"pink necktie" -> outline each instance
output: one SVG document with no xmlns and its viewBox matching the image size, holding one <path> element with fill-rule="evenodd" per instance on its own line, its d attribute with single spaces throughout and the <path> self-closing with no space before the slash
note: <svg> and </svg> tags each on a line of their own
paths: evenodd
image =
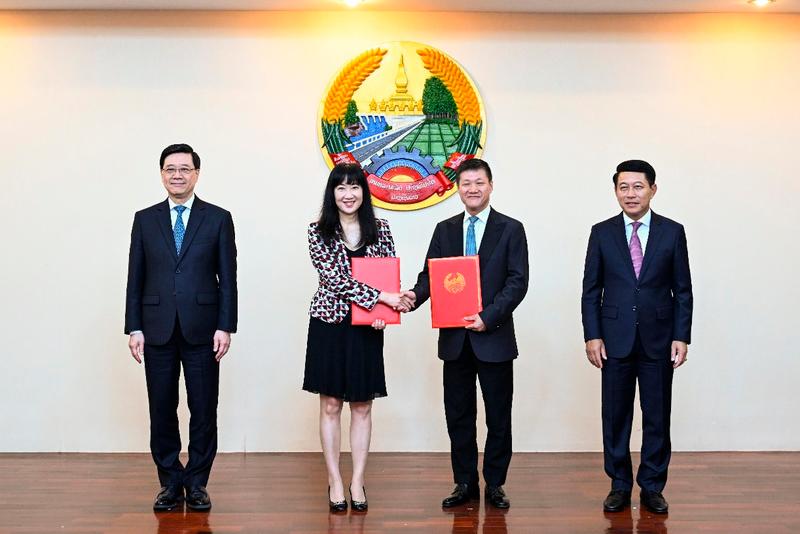
<svg viewBox="0 0 800 534">
<path fill-rule="evenodd" d="M 643 253 L 641 243 L 637 231 L 642 223 L 638 221 L 634 221 L 632 224 L 632 236 L 629 245 L 630 254 L 637 280 L 639 277 L 643 261 Z"/>
</svg>

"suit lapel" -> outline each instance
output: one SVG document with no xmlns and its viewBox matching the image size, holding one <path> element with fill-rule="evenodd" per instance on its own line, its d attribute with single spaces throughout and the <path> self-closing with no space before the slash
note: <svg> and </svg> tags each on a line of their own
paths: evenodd
<svg viewBox="0 0 800 534">
<path fill-rule="evenodd" d="M 622 258 L 623 264 L 626 265 L 626 269 L 631 277 L 636 281 L 636 276 L 633 266 L 626 234 L 626 230 L 624 220 L 621 212 L 613 221 L 614 229 L 613 227 L 614 240 L 617 244 Z"/>
<path fill-rule="evenodd" d="M 179 258 L 179 262 L 184 258 L 197 232 L 197 230 L 202 223 L 205 217 L 205 203 L 196 196 L 192 205 L 186 230 L 182 244 Z"/>
<path fill-rule="evenodd" d="M 448 233 L 446 241 L 448 248 L 442 256 L 446 257 L 463 256 L 464 252 L 463 248 L 464 244 L 463 227 L 463 221 L 464 215 L 462 214 L 453 217 L 448 221 L 447 228 Z"/>
<path fill-rule="evenodd" d="M 486 264 L 491 256 L 503 232 L 505 222 L 499 222 L 495 210 L 491 209 L 483 235 L 479 251 L 481 273 L 485 271 Z"/>
<path fill-rule="evenodd" d="M 648 266 L 652 263 L 661 238 L 662 232 L 662 218 L 653 212 L 651 214 L 651 221 L 647 244 L 639 279 L 642 280 L 647 270 Z"/>
<path fill-rule="evenodd" d="M 157 222 L 165 241 L 165 244 L 172 255 L 173 259 L 177 260 L 177 254 L 171 220 L 169 204 L 167 200 L 166 200 L 157 206 Z"/>
</svg>

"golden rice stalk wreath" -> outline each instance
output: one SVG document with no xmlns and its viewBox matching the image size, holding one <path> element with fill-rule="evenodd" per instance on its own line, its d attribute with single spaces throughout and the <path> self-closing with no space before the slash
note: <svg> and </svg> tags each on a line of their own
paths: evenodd
<svg viewBox="0 0 800 534">
<path fill-rule="evenodd" d="M 364 52 L 348 63 L 340 72 L 332 84 L 324 102 L 322 118 L 323 145 L 331 154 L 345 152 L 345 146 L 349 141 L 343 130 L 343 122 L 347 109 L 348 104 L 356 91 L 367 77 L 378 68 L 387 50 L 376 48 Z"/>
<path fill-rule="evenodd" d="M 456 63 L 444 54 L 432 48 L 424 48 L 417 51 L 426 69 L 441 80 L 454 97 L 460 122 L 460 130 L 458 136 L 451 147 L 455 147 L 455 151 L 465 154 L 474 155 L 480 146 L 480 139 L 482 131 L 480 104 L 476 93 L 468 79 Z M 449 179 L 455 180 L 455 172 L 445 166 L 443 170 Z"/>
</svg>

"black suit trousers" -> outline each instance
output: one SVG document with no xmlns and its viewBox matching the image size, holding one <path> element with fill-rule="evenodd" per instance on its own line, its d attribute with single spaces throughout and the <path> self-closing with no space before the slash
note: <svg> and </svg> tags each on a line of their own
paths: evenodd
<svg viewBox="0 0 800 534">
<path fill-rule="evenodd" d="M 602 418 L 605 471 L 612 480 L 612 489 L 631 490 L 633 485 L 633 475 L 630 451 L 630 441 L 637 379 L 639 386 L 639 393 L 643 427 L 641 458 L 636 480 L 641 488 L 650 491 L 661 492 L 666 484 L 668 467 L 671 455 L 670 428 L 671 396 L 673 369 L 671 360 L 660 355 L 656 358 L 649 358 L 643 348 L 640 337 L 637 330 L 633 349 L 626 358 L 607 358 L 602 369 Z"/>
<path fill-rule="evenodd" d="M 217 412 L 219 381 L 219 366 L 211 343 L 197 345 L 188 343 L 184 338 L 176 317 L 174 332 L 165 345 L 145 345 L 144 358 L 149 405 L 151 438 L 150 443 L 152 456 L 156 464 L 161 485 L 179 487 L 206 486 L 217 448 Z M 187 393 L 187 402 L 190 413 L 188 461 L 184 468 L 179 458 L 181 447 L 177 411 L 179 399 L 179 380 L 182 366 Z"/>
<path fill-rule="evenodd" d="M 487 437 L 484 449 L 483 475 L 486 485 L 499 486 L 504 484 L 512 454 L 511 413 L 513 393 L 513 360 L 501 362 L 485 362 L 477 359 L 473 350 L 467 334 L 463 349 L 458 359 L 445 361 L 443 365 L 444 404 L 448 432 L 451 444 L 451 460 L 455 483 L 465 483 L 478 487 L 478 454 L 476 424 L 477 404 L 476 377 L 479 381 L 484 400 L 487 429 Z"/>
</svg>

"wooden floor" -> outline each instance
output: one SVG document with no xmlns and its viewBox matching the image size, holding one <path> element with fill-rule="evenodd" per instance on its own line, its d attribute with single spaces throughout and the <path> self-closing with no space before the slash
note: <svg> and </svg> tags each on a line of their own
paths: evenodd
<svg viewBox="0 0 800 534">
<path fill-rule="evenodd" d="M 602 469 L 602 455 L 595 453 L 515 454 L 506 488 L 513 505 L 507 513 L 485 506 L 483 501 L 447 511 L 440 508 L 440 500 L 453 488 L 447 454 L 371 454 L 368 474 L 369 512 L 332 515 L 327 511 L 326 480 L 321 454 L 220 454 L 217 458 L 209 487 L 214 506 L 210 513 L 178 512 L 155 514 L 150 506 L 157 489 L 155 470 L 148 454 L 0 454 L 0 533 L 231 533 L 248 532 L 315 533 L 326 532 L 503 533 L 591 534 L 606 533 L 741 533 L 800 534 L 800 453 L 674 453 L 666 495 L 672 509 L 668 516 L 657 516 L 639 509 L 637 493 L 631 510 L 616 514 L 604 514 L 600 506 L 609 486 Z M 345 470 L 350 461 L 343 456 Z"/>
</svg>

